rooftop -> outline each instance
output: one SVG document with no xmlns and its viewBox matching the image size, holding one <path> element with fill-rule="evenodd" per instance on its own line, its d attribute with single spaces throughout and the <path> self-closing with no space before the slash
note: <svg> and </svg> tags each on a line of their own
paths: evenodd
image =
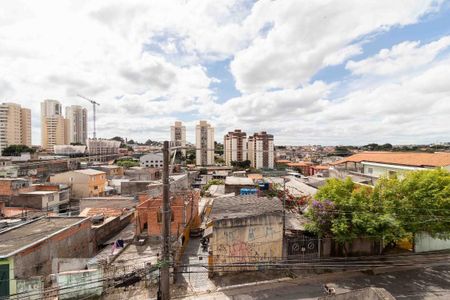
<svg viewBox="0 0 450 300">
<path fill-rule="evenodd" d="M 340 164 L 348 162 L 354 162 L 359 163 L 363 161 L 370 162 L 411 166 L 420 167 L 441 167 L 450 165 L 450 153 L 439 152 L 435 153 L 427 153 L 405 152 L 378 152 L 375 151 L 371 152 L 363 152 L 347 157 L 344 159 L 331 163 L 334 165 Z"/>
<path fill-rule="evenodd" d="M 254 183 L 252 179 L 247 177 L 228 176 L 225 180 L 225 185 L 254 185 Z"/>
<path fill-rule="evenodd" d="M 241 218 L 266 214 L 278 213 L 282 212 L 282 202 L 277 198 L 259 197 L 255 195 L 246 195 L 244 196 L 233 196 L 219 197 L 214 199 L 213 206 L 210 217 L 213 220 Z"/>
<path fill-rule="evenodd" d="M 32 246 L 40 241 L 56 234 L 61 231 L 63 231 L 69 227 L 86 220 L 84 217 L 48 217 L 34 220 L 9 229 L 2 232 L 0 232 L 0 258 L 4 257 L 8 257 L 15 254 L 15 253 Z"/>
<path fill-rule="evenodd" d="M 84 169 L 80 170 L 76 170 L 73 172 L 89 175 L 97 175 L 106 174 L 105 172 L 92 169 Z"/>
</svg>

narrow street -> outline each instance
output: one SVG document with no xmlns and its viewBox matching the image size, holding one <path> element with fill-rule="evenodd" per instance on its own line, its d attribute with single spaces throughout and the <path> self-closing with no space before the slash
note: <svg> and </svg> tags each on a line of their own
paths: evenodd
<svg viewBox="0 0 450 300">
<path fill-rule="evenodd" d="M 442 300 L 450 298 L 450 265 L 445 265 L 394 272 L 377 275 L 369 275 L 359 272 L 329 274 L 325 274 L 310 278 L 297 279 L 271 283 L 266 283 L 258 285 L 247 286 L 220 291 L 214 293 L 198 295 L 186 298 L 189 299 L 219 300 L 224 299 L 243 300 L 256 299 L 285 299 L 289 300 L 300 299 L 316 299 L 324 295 L 322 285 L 326 283 L 335 286 L 337 294 L 367 287 L 375 287 L 384 288 L 393 295 L 396 299 L 417 299 Z"/>
<path fill-rule="evenodd" d="M 215 291 L 216 287 L 214 283 L 208 278 L 208 274 L 206 268 L 199 266 L 194 266 L 200 264 L 207 264 L 207 252 L 202 250 L 200 238 L 190 238 L 188 245 L 183 256 L 183 264 L 186 265 L 195 265 L 181 269 L 182 273 L 178 274 L 178 284 L 186 284 L 189 293 L 202 293 L 208 291 Z"/>
</svg>

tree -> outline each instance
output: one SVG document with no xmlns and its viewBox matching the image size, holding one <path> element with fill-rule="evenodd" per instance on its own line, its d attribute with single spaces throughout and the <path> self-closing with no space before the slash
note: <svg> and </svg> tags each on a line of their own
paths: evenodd
<svg viewBox="0 0 450 300">
<path fill-rule="evenodd" d="M 343 244 L 352 240 L 358 237 L 369 237 L 375 239 L 384 239 L 388 241 L 396 240 L 405 235 L 400 225 L 400 223 L 390 211 L 385 208 L 378 198 L 373 195 L 374 193 L 371 187 L 363 186 L 353 183 L 349 177 L 345 180 L 330 179 L 324 186 L 320 188 L 316 195 L 316 200 L 312 202 L 307 214 L 311 222 L 307 226 L 308 229 L 322 236 L 333 236 L 339 243 Z"/>
<path fill-rule="evenodd" d="M 231 161 L 231 165 L 236 169 L 240 169 L 240 170 L 244 169 L 248 169 L 249 168 L 251 164 L 250 160 L 245 160 L 243 161 Z"/>
<path fill-rule="evenodd" d="M 195 164 L 196 162 L 196 150 L 194 149 L 187 149 L 186 154 L 186 163 L 189 164 Z"/>
<path fill-rule="evenodd" d="M 119 142 L 124 143 L 124 139 L 122 137 L 116 136 L 110 139 L 112 140 L 119 141 Z"/>
<path fill-rule="evenodd" d="M 125 168 L 136 167 L 134 166 L 139 166 L 139 162 L 135 160 L 132 158 L 124 158 L 116 161 L 116 164 Z"/>
<path fill-rule="evenodd" d="M 134 140 L 130 139 L 131 140 L 128 140 L 127 144 L 137 144 Z"/>
<path fill-rule="evenodd" d="M 396 215 L 404 231 L 414 234 L 421 232 L 425 232 L 435 237 L 450 238 L 450 172 L 443 169 L 436 169 L 432 170 L 428 170 L 409 172 L 402 174 L 398 177 L 382 178 L 378 181 L 374 191 L 374 197 L 380 202 L 384 202 L 386 207 L 394 214 Z"/>
<path fill-rule="evenodd" d="M 25 145 L 11 145 L 3 149 L 2 154 L 4 156 L 20 156 L 22 152 L 23 153 L 34 153 L 35 151 L 35 150 Z"/>
</svg>

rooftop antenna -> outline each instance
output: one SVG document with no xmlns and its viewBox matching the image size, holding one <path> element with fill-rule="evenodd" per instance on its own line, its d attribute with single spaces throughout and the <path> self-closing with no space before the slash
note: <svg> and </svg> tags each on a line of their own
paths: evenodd
<svg viewBox="0 0 450 300">
<path fill-rule="evenodd" d="M 93 122 L 94 126 L 93 135 L 93 139 L 96 140 L 96 105 L 100 105 L 99 103 L 93 100 L 83 96 L 79 94 L 77 96 L 86 100 L 90 102 L 93 106 Z"/>
</svg>

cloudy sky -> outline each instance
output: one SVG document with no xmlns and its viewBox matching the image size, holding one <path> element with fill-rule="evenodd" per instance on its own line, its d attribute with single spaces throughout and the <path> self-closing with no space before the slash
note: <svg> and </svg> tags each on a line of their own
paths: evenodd
<svg viewBox="0 0 450 300">
<path fill-rule="evenodd" d="M 104 1 L 72 0 L 36 1 L 0 0 L 0 101 L 20 103 L 33 110 L 33 143 L 40 144 L 39 103 L 45 99 L 58 99 L 65 105 L 82 104 L 91 110 L 89 103 L 75 95 L 80 94 L 98 100 L 98 137 L 123 136 L 144 142 L 147 138 L 162 140 L 169 138 L 169 125 L 177 120 L 185 121 L 188 139 L 194 141 L 194 126 L 198 119 L 209 120 L 216 128 L 216 140 L 221 141 L 226 131 L 240 128 L 249 133 L 264 130 L 274 134 L 277 144 L 364 144 L 369 142 L 402 144 L 450 141 L 450 5 L 448 1 L 414 0 L 316 1 L 304 0 L 222 0 Z"/>
</svg>

